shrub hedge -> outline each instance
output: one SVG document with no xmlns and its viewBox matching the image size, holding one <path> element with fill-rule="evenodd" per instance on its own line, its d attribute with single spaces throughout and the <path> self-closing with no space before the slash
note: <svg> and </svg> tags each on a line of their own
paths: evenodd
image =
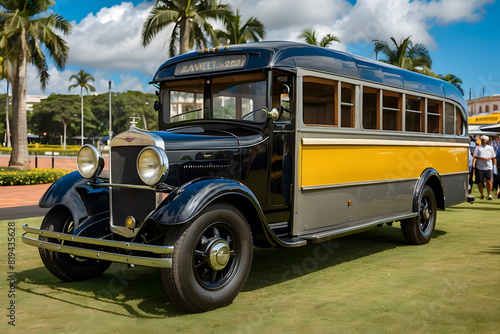
<svg viewBox="0 0 500 334">
<path fill-rule="evenodd" d="M 79 151 L 80 147 L 79 145 L 68 145 L 65 151 L 61 146 L 57 145 L 43 145 L 29 144 L 28 147 L 29 154 L 32 155 L 38 154 L 39 155 L 45 155 L 45 152 L 58 152 L 60 156 L 77 156 Z M 12 147 L 0 147 L 0 154 L 4 154 L 11 155 Z"/>
<path fill-rule="evenodd" d="M 52 183 L 54 182 L 63 176 L 71 172 L 71 170 L 53 169 L 42 168 L 38 168 L 26 171 L 21 171 L 9 168 L 0 168 L 0 186 L 23 185 L 37 184 Z"/>
</svg>

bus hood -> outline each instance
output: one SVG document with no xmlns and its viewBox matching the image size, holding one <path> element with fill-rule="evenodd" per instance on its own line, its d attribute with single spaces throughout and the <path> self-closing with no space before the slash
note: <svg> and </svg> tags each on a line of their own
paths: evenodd
<svg viewBox="0 0 500 334">
<path fill-rule="evenodd" d="M 256 130 L 248 128 L 231 126 L 225 127 L 210 125 L 190 126 L 177 128 L 166 131 L 161 131 L 147 132 L 154 137 L 159 137 L 164 144 L 163 150 L 167 151 L 190 150 L 207 150 L 236 149 L 256 145 L 264 140 L 264 135 L 260 132 Z"/>
</svg>

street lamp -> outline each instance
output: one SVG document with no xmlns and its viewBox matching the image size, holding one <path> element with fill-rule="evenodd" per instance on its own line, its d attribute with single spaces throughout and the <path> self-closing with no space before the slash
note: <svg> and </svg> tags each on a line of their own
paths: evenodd
<svg viewBox="0 0 500 334">
<path fill-rule="evenodd" d="M 142 113 L 143 122 L 144 126 L 144 130 L 147 130 L 147 124 L 146 119 L 144 114 L 144 110 Z M 149 105 L 149 102 L 145 102 L 146 108 L 146 110 Z"/>
<path fill-rule="evenodd" d="M 112 116 L 111 99 L 111 85 L 112 85 L 111 81 L 108 81 L 109 87 L 109 142 L 108 146 L 109 145 L 111 144 L 112 134 Z"/>
</svg>

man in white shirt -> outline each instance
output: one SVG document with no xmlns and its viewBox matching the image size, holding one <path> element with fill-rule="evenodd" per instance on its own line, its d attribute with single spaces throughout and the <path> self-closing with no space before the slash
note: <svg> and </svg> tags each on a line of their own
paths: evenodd
<svg viewBox="0 0 500 334">
<path fill-rule="evenodd" d="M 483 182 L 486 181 L 486 187 L 488 196 L 488 200 L 492 200 L 491 191 L 493 183 L 493 165 L 496 165 L 496 153 L 490 145 L 488 145 L 489 137 L 484 135 L 481 138 L 481 145 L 477 145 L 474 151 L 474 154 L 472 166 L 475 171 L 475 182 L 477 183 L 480 194 L 481 194 L 480 199 L 484 199 L 483 190 Z"/>
</svg>

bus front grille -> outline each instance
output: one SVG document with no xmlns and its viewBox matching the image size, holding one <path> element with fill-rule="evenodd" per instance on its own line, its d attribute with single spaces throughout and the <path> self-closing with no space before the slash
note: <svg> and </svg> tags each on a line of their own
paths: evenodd
<svg viewBox="0 0 500 334">
<path fill-rule="evenodd" d="M 112 225 L 117 226 L 124 227 L 126 218 L 133 215 L 139 225 L 155 207 L 155 192 L 149 190 L 125 188 L 111 187 L 110 192 L 110 212 L 112 221 Z M 119 146 L 117 147 L 112 147 L 110 156 L 111 164 L 110 182 L 114 184 L 139 185 L 144 186 L 137 172 L 136 165 L 137 157 L 144 146 Z"/>
</svg>

